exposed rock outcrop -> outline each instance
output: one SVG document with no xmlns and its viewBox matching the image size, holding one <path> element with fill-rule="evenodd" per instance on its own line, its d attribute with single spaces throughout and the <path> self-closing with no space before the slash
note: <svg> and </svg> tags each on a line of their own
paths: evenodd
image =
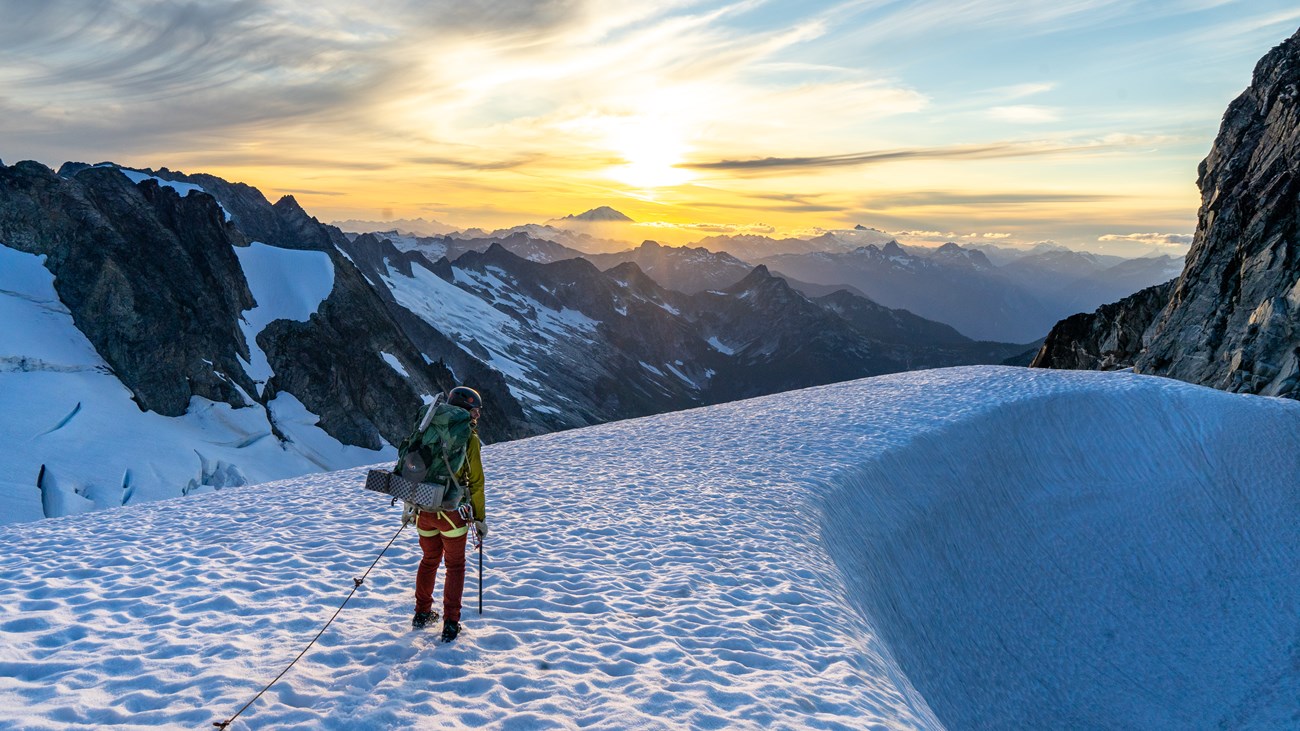
<svg viewBox="0 0 1300 731">
<path fill-rule="evenodd" d="M 1200 165 L 1198 182 L 1202 195 L 1197 231 L 1183 272 L 1163 313 L 1153 325 L 1146 353 L 1137 361 L 1138 370 L 1235 391 L 1300 398 L 1300 219 L 1300 36 L 1299 32 L 1266 55 L 1256 66 L 1250 87 L 1229 106 L 1210 154 Z"/>
<path fill-rule="evenodd" d="M 237 359 L 249 357 L 238 323 L 240 312 L 255 305 L 232 247 L 247 244 L 241 232 L 228 224 L 218 203 L 208 195 L 185 195 L 148 179 L 136 186 L 115 168 L 84 166 L 66 178 L 35 162 L 21 162 L 11 167 L 0 167 L 0 241 L 20 250 L 47 256 L 46 265 L 56 276 L 56 289 L 79 327 L 143 408 L 173 417 L 184 413 L 193 395 L 241 406 L 248 405 L 239 388 L 250 394 L 255 389 Z"/>
<path fill-rule="evenodd" d="M 1067 318 L 1056 325 L 1031 363 L 1030 367 L 1088 370 L 1111 370 L 1134 366 L 1143 348 L 1143 334 L 1167 304 L 1176 281 L 1172 281 L 1145 289 L 1116 303 L 1102 306 L 1092 313 L 1080 313 Z"/>
<path fill-rule="evenodd" d="M 1198 185 L 1202 194 L 1197 230 L 1181 276 L 1170 285 L 1151 289 L 1089 315 L 1075 316 L 1057 324 L 1034 365 L 1063 368 L 1106 368 L 1132 360 L 1138 372 L 1157 374 L 1232 391 L 1300 398 L 1300 183 L 1300 31 L 1266 55 L 1256 66 L 1250 87 L 1230 104 L 1210 153 L 1199 167 Z"/>
</svg>

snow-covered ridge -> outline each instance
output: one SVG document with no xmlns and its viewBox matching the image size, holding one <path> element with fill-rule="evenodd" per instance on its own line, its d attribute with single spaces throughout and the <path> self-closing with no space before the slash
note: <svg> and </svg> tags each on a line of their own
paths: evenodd
<svg viewBox="0 0 1300 731">
<path fill-rule="evenodd" d="M 182 197 L 187 197 L 192 193 L 199 193 L 210 195 L 201 185 L 164 179 L 157 176 L 134 170 L 123 168 L 117 168 L 121 173 L 137 185 L 145 180 L 153 180 L 161 186 L 173 189 Z M 218 205 L 221 209 L 227 222 L 232 221 L 232 216 L 218 200 Z"/>
<path fill-rule="evenodd" d="M 30 521 L 238 485 L 275 480 L 310 471 L 336 469 L 390 458 L 396 450 L 375 451 L 342 445 L 318 427 L 319 418 L 290 393 L 281 392 L 264 406 L 238 409 L 195 396 L 183 417 L 168 417 L 140 410 L 127 389 L 77 326 L 54 288 L 54 278 L 42 258 L 0 245 L 0 333 L 0 414 L 0 442 L 10 446 L 0 454 L 0 523 Z M 334 277 L 328 257 L 319 252 L 292 251 L 259 245 L 237 250 L 259 303 L 246 333 L 256 361 L 266 362 L 253 337 L 270 320 L 282 317 L 306 319 L 328 292 Z M 275 283 L 288 265 L 299 269 L 294 286 Z M 289 442 L 281 443 L 271 432 L 267 410 Z"/>
<path fill-rule="evenodd" d="M 1292 477 L 1300 467 L 1300 404 L 1227 394 L 1142 376 L 979 367 L 900 374 L 486 446 L 489 523 L 485 616 L 474 613 L 474 572 L 470 571 L 465 633 L 453 646 L 407 629 L 417 549 L 413 535 L 401 537 L 318 647 L 239 721 L 251 728 L 421 728 L 436 720 L 449 727 L 648 728 L 854 728 L 1077 727 L 1212 728 L 1279 727 L 1295 711 L 1296 671 L 1286 654 L 1300 627 L 1300 531 Z M 199 727 L 229 716 L 299 650 L 397 528 L 395 509 L 361 488 L 361 469 L 98 513 L 88 542 L 84 518 L 50 520 L 0 529 L 0 702 L 18 727 L 36 729 L 115 723 Z M 996 671 L 997 693 L 972 699 L 947 681 L 979 661 Z M 1081 626 L 1059 627 L 1052 612 L 1083 602 L 1065 618 Z M 1058 640 L 1075 652 L 1045 653 Z M 1165 674 L 1145 679 L 1157 659 Z M 1098 708 L 1076 701 L 1106 696 Z"/>
</svg>

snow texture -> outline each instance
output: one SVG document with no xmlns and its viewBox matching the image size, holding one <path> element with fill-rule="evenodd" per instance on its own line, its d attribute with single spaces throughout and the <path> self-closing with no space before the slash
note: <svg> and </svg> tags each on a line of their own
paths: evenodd
<svg viewBox="0 0 1300 731">
<path fill-rule="evenodd" d="M 525 294 L 507 273 L 496 267 L 489 267 L 485 272 L 453 266 L 455 284 L 445 281 L 423 266 L 413 266 L 410 277 L 390 267 L 382 278 L 397 303 L 450 337 L 465 351 L 483 360 L 503 375 L 512 393 L 528 413 L 557 413 L 552 405 L 566 400 L 562 394 L 547 387 L 548 376 L 537 368 L 537 363 L 554 362 L 556 350 L 592 340 L 599 323 L 580 312 L 568 308 L 554 309 Z"/>
<path fill-rule="evenodd" d="M 239 409 L 194 397 L 185 415 L 174 418 L 140 410 L 127 389 L 76 326 L 68 309 L 60 301 L 43 258 L 0 246 L 0 364 L 0 445 L 0 523 L 29 521 L 233 486 L 281 479 L 313 471 L 334 470 L 395 457 L 392 447 L 377 452 L 341 444 L 314 425 L 320 420 L 291 395 L 282 392 L 268 404 L 279 428 L 292 441 L 283 443 L 272 435 L 266 411 L 261 405 Z M 302 312 L 286 306 L 276 311 L 290 317 Z M 274 305 L 276 300 L 255 290 L 260 302 Z M 41 489 L 37 483 L 43 465 L 49 465 Z"/>
<path fill-rule="evenodd" d="M 387 352 L 381 351 L 380 354 L 382 358 L 396 373 L 405 378 L 409 378 L 409 372 L 404 368 L 399 359 L 395 356 Z"/>
<path fill-rule="evenodd" d="M 469 570 L 463 634 L 454 645 L 408 629 L 418 549 L 414 535 L 402 535 L 318 646 L 237 722 L 236 728 L 837 728 L 1273 728 L 1294 726 L 1300 680 L 1295 639 L 1300 633 L 1300 524 L 1294 477 L 1300 469 L 1300 403 L 1237 395 L 1131 374 L 976 367 L 900 374 L 807 390 L 797 398 L 818 408 L 793 411 L 787 394 L 485 446 L 489 522 L 483 617 L 475 613 L 475 571 Z M 361 469 L 98 513 L 0 529 L 0 702 L 11 728 L 36 729 L 116 724 L 198 728 L 229 717 L 307 643 L 397 528 L 397 509 L 362 488 Z"/>
<path fill-rule="evenodd" d="M 250 246 L 234 248 L 257 306 L 244 312 L 240 324 L 250 351 L 251 360 L 246 369 L 247 374 L 255 381 L 260 395 L 266 382 L 273 374 L 264 352 L 256 342 L 256 335 L 272 322 L 281 319 L 307 321 L 332 291 L 334 280 L 333 264 L 326 252 L 288 249 L 270 246 L 260 242 L 253 242 Z"/>
</svg>

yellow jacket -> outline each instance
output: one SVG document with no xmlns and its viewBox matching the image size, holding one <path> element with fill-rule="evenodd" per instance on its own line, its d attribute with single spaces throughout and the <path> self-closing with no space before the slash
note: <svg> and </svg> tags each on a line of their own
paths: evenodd
<svg viewBox="0 0 1300 731">
<path fill-rule="evenodd" d="M 481 442 L 476 430 L 473 430 L 466 448 L 466 460 L 457 478 L 466 489 L 472 507 L 475 520 L 485 520 L 484 473 L 481 461 Z"/>
</svg>

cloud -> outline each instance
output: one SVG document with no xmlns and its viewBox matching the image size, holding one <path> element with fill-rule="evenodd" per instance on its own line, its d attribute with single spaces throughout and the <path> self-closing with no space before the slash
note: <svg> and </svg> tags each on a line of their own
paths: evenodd
<svg viewBox="0 0 1300 731">
<path fill-rule="evenodd" d="M 936 231 L 912 230 L 896 231 L 892 235 L 900 237 L 935 238 L 958 238 L 957 234 L 953 232 L 949 232 L 945 233 Z"/>
<path fill-rule="evenodd" d="M 1098 237 L 1098 242 L 1108 242 L 1127 241 L 1149 245 L 1179 247 L 1180 248 L 1190 246 L 1194 238 L 1194 234 L 1154 233 L 1134 233 L 1130 234 L 1108 234 Z"/>
<path fill-rule="evenodd" d="M 1075 152 L 1094 152 L 1112 148 L 1124 143 L 1094 140 L 1081 142 L 1002 142 L 980 145 L 962 145 L 888 150 L 807 157 L 772 157 L 704 162 L 682 163 L 679 167 L 697 170 L 720 170 L 758 172 L 866 165 L 909 160 L 990 159 L 1043 156 Z"/>
<path fill-rule="evenodd" d="M 639 226 L 658 229 L 674 229 L 678 230 L 727 234 L 770 234 L 776 231 L 775 227 L 763 223 L 740 224 L 706 223 L 639 222 L 637 222 L 634 226 Z"/>
<path fill-rule="evenodd" d="M 532 155 L 503 160 L 477 160 L 437 156 L 421 156 L 408 158 L 407 162 L 419 165 L 430 165 L 446 167 L 463 170 L 508 170 L 523 167 L 540 159 L 541 155 Z"/>
<path fill-rule="evenodd" d="M 280 189 L 275 191 L 281 194 L 302 195 L 323 196 L 343 196 L 348 194 L 343 192 L 333 191 L 328 191 L 305 189 Z"/>
<path fill-rule="evenodd" d="M 752 204 L 717 202 L 701 202 L 691 202 L 690 207 L 697 208 L 729 209 L 740 210 L 761 210 L 800 213 L 816 213 L 839 212 L 844 210 L 843 206 L 827 204 L 809 203 L 763 204 Z"/>
<path fill-rule="evenodd" d="M 948 191 L 926 191 L 922 190 L 903 193 L 883 194 L 872 196 L 869 201 L 872 206 L 878 208 L 893 208 L 951 206 L 1011 206 L 1034 205 L 1046 203 L 1095 203 L 1116 200 L 1116 195 L 1061 192 L 1006 192 L 972 193 Z"/>
<path fill-rule="evenodd" d="M 1055 82 L 1032 82 L 995 88 L 988 90 L 987 94 L 992 97 L 1010 101 L 1049 92 L 1055 89 L 1057 85 Z"/>
<path fill-rule="evenodd" d="M 986 115 L 991 119 L 995 121 L 1017 124 L 1039 124 L 1059 121 L 1061 117 L 1060 110 L 1046 107 L 1029 105 L 1017 105 L 1015 106 L 999 106 L 987 110 Z"/>
<path fill-rule="evenodd" d="M 959 233 L 952 231 L 944 232 L 928 230 L 903 230 L 890 233 L 890 235 L 901 238 L 911 238 L 929 240 L 940 240 L 949 241 L 959 239 L 1005 240 L 1013 237 L 1012 233 L 998 232 L 983 232 Z"/>
</svg>

